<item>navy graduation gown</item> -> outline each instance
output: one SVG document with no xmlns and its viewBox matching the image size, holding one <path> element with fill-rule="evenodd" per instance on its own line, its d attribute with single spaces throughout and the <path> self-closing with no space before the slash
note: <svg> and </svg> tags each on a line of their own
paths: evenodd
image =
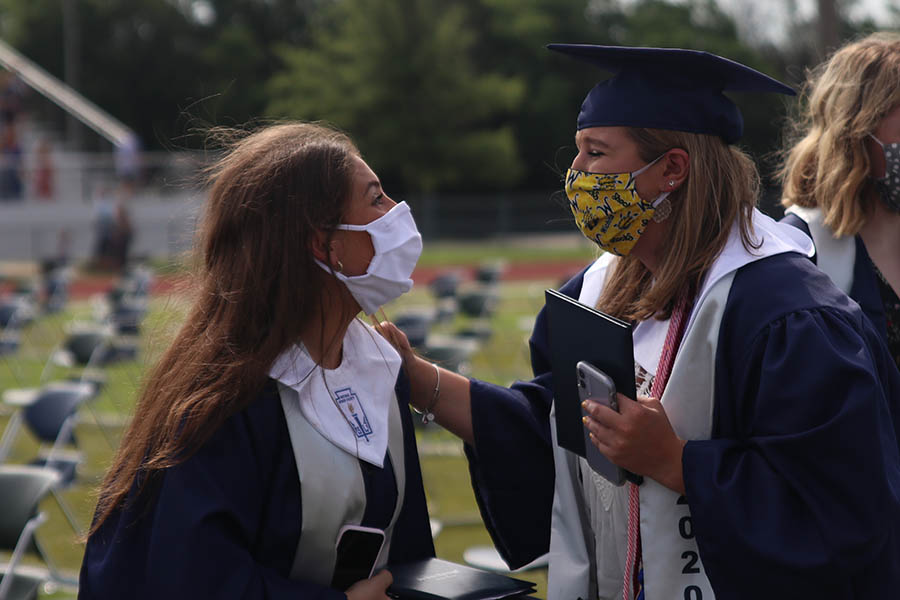
<svg viewBox="0 0 900 600">
<path fill-rule="evenodd" d="M 900 430 L 900 376 L 876 330 L 857 307 L 805 258 L 796 254 L 782 254 L 751 263 L 736 273 L 723 317 L 717 356 L 713 440 L 688 442 L 683 457 L 685 486 L 703 564 L 719 598 L 835 598 L 892 597 L 900 587 L 900 454 L 896 432 Z M 554 475 L 549 446 L 549 403 L 553 393 L 547 358 L 546 320 L 540 315 L 531 342 L 536 379 L 507 389 L 473 381 L 471 385 L 475 448 L 467 448 L 478 505 L 499 550 L 514 567 L 548 551 Z M 580 292 L 583 272 L 561 289 L 575 298 Z"/>
<path fill-rule="evenodd" d="M 714 589 L 724 598 L 793 598 L 842 599 L 894 597 L 900 587 L 900 449 L 896 432 L 900 431 L 900 375 L 875 327 L 850 300 L 805 258 L 792 254 L 767 258 L 742 268 L 736 276 L 722 321 L 716 365 L 716 399 L 712 440 L 688 442 L 683 454 L 684 480 L 703 563 Z"/>
<path fill-rule="evenodd" d="M 259 399 L 227 421 L 193 457 L 162 474 L 150 498 L 113 513 L 87 544 L 80 575 L 79 598 L 189 599 L 204 598 L 230 599 L 345 598 L 343 592 L 311 583 L 288 579 L 301 530 L 301 498 L 297 467 L 280 399 L 274 381 L 270 379 Z M 409 386 L 402 371 L 396 389 L 403 424 L 406 470 L 405 504 L 395 525 L 388 563 L 398 563 L 435 556 L 411 418 L 408 408 Z M 360 461 L 368 500 L 362 525 L 383 528 L 389 523 L 398 497 L 393 470 L 388 456 L 382 469 Z"/>
</svg>

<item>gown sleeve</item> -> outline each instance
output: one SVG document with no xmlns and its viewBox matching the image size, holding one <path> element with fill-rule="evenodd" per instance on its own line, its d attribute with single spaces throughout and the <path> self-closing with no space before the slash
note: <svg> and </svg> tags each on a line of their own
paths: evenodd
<svg viewBox="0 0 900 600">
<path fill-rule="evenodd" d="M 103 527 L 89 540 L 82 569 L 80 598 L 193 599 L 197 598 L 238 599 L 345 599 L 344 593 L 312 583 L 290 580 L 288 576 L 299 538 L 301 521 L 299 483 L 288 435 L 276 396 L 263 407 L 253 407 L 229 419 L 193 457 L 165 472 L 155 487 L 152 501 L 134 503 L 104 523 Z M 271 413 L 261 418 L 260 411 Z"/>
<path fill-rule="evenodd" d="M 840 312 L 824 309 L 796 311 L 765 326 L 754 336 L 734 340 L 720 334 L 713 440 L 687 442 L 683 456 L 685 488 L 704 567 L 717 593 L 729 598 L 794 597 L 840 598 L 881 597 L 881 593 L 857 595 L 860 588 L 877 591 L 878 572 L 897 572 L 900 506 L 900 463 L 891 403 L 898 393 L 896 369 L 889 369 L 875 330 Z"/>
<path fill-rule="evenodd" d="M 474 493 L 484 522 L 498 551 L 511 568 L 522 566 L 547 553 L 549 549 L 552 505 L 554 492 L 554 463 L 550 427 L 550 411 L 553 399 L 552 369 L 549 356 L 546 310 L 542 309 L 537 317 L 529 344 L 534 378 L 528 382 L 520 381 L 506 387 L 472 379 L 470 387 L 475 445 L 465 447 Z M 577 298 L 583 281 L 584 270 L 560 288 L 561 293 Z"/>
</svg>

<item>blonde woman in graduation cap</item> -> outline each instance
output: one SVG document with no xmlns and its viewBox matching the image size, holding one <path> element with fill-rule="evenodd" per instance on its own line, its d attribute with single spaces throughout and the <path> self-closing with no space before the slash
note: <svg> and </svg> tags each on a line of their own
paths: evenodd
<svg viewBox="0 0 900 600">
<path fill-rule="evenodd" d="M 353 143 L 344 134 L 316 124 L 288 123 L 267 127 L 236 140 L 211 171 L 209 193 L 198 237 L 199 271 L 195 301 L 179 334 L 150 374 L 115 459 L 104 480 L 81 571 L 79 598 L 173 599 L 228 598 L 385 600 L 391 577 L 386 570 L 369 577 L 368 560 L 375 569 L 434 555 L 401 358 L 389 343 L 356 317 L 361 310 L 369 314 L 408 289 L 423 244 L 407 204 L 391 201 Z M 339 550 L 352 537 L 370 551 L 348 564 Z M 345 567 L 363 570 L 352 577 Z"/>
<path fill-rule="evenodd" d="M 790 145 L 786 149 L 782 175 L 784 186 L 782 202 L 788 210 L 785 221 L 809 233 L 816 245 L 815 262 L 838 286 L 856 300 L 885 338 L 895 362 L 900 367 L 900 195 L 900 33 L 879 32 L 847 44 L 809 73 L 798 114 L 791 126 Z"/>
<path fill-rule="evenodd" d="M 740 111 L 722 92 L 735 91 L 793 94 L 792 89 L 748 67 L 708 53 L 689 50 L 554 44 L 549 48 L 611 75 L 589 91 L 578 116 L 575 137 L 578 152 L 564 181 L 575 225 L 604 253 L 560 291 L 632 324 L 637 399 L 618 395 L 618 412 L 591 399 L 584 402 L 585 420 L 593 444 L 614 464 L 642 477 L 618 487 L 593 471 L 585 459 L 556 445 L 547 316 L 541 311 L 530 343 L 535 379 L 506 388 L 441 372 L 439 393 L 432 401 L 433 366 L 403 350 L 412 381 L 413 397 L 442 424 L 466 439 L 473 484 L 482 514 L 496 545 L 511 567 L 520 566 L 549 550 L 549 600 L 602 599 L 689 600 L 783 598 L 851 599 L 892 597 L 900 587 L 900 458 L 897 441 L 900 376 L 873 327 L 857 306 L 811 263 L 812 242 L 796 228 L 775 222 L 757 210 L 758 178 L 753 161 L 735 146 L 743 131 Z"/>
</svg>

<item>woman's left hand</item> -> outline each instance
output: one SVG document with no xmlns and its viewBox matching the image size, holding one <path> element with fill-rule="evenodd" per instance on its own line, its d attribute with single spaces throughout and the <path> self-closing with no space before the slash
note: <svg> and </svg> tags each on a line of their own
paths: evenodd
<svg viewBox="0 0 900 600">
<path fill-rule="evenodd" d="M 586 400 L 583 405 L 588 416 L 584 418 L 585 426 L 589 429 L 592 442 L 601 452 L 615 464 L 637 474 L 648 476 L 675 491 L 685 494 L 681 459 L 685 442 L 676 435 L 661 404 L 657 399 L 639 396 L 637 402 L 617 393 L 619 412 L 591 399 Z"/>
</svg>

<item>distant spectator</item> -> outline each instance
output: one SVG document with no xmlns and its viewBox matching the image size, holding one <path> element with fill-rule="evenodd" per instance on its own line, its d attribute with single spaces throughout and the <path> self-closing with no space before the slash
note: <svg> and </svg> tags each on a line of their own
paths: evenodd
<svg viewBox="0 0 900 600">
<path fill-rule="evenodd" d="M 55 175 L 52 155 L 51 150 L 51 146 L 48 140 L 44 139 L 39 142 L 35 151 L 34 170 L 33 184 L 35 197 L 40 200 L 47 201 L 54 199 L 54 179 Z"/>
<path fill-rule="evenodd" d="M 135 134 L 131 133 L 123 141 L 115 146 L 114 153 L 114 162 L 116 175 L 120 183 L 121 188 L 130 196 L 137 184 L 141 173 L 141 163 L 140 156 L 141 146 L 140 141 Z"/>
<path fill-rule="evenodd" d="M 57 243 L 55 253 L 51 256 L 43 259 L 40 264 L 41 272 L 42 303 L 45 311 L 50 312 L 56 312 L 64 307 L 68 299 L 68 289 L 69 275 L 66 268 L 70 263 L 70 258 L 72 235 L 68 227 L 62 226 L 57 233 Z"/>
<path fill-rule="evenodd" d="M 0 200 L 8 201 L 22 199 L 23 187 L 21 176 L 22 152 L 16 128 L 16 120 L 13 114 L 3 111 L 3 129 L 0 135 Z"/>
<path fill-rule="evenodd" d="M 133 229 L 127 203 L 127 199 L 120 199 L 115 203 L 114 220 L 112 234 L 110 241 L 109 254 L 110 264 L 113 269 L 118 270 L 124 269 L 127 263 L 129 250 L 133 236 Z"/>
<path fill-rule="evenodd" d="M 113 234 L 115 227 L 115 205 L 109 194 L 109 190 L 103 189 L 95 204 L 94 226 L 95 230 L 94 251 L 94 264 L 97 269 L 108 269 L 110 265 L 109 257 L 111 252 Z"/>
</svg>

